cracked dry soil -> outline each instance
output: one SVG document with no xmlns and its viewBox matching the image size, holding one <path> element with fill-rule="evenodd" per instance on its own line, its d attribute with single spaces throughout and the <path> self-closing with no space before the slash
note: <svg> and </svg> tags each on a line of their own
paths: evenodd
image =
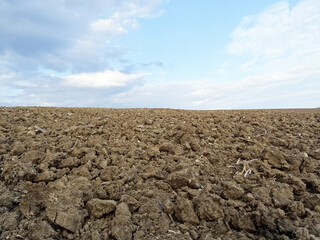
<svg viewBox="0 0 320 240">
<path fill-rule="evenodd" d="M 114 239 L 118 240 L 143 239 L 188 239 L 192 240 L 227 239 L 320 239 L 320 110 L 306 111 L 192 111 L 161 109 L 106 109 L 17 107 L 13 108 L 1 107 L 0 115 L 0 239 Z M 244 176 L 240 162 L 250 161 L 258 158 L 250 163 L 251 172 Z"/>
</svg>

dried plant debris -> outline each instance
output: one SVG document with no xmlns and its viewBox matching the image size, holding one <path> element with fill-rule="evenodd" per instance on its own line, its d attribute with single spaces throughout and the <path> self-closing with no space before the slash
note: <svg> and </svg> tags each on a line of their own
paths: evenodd
<svg viewBox="0 0 320 240">
<path fill-rule="evenodd" d="M 253 168 L 251 168 L 249 164 L 254 161 L 256 161 L 260 160 L 259 158 L 248 160 L 242 160 L 241 162 L 240 158 L 239 158 L 236 164 L 238 165 L 241 164 L 243 165 L 243 168 L 241 172 L 237 172 L 237 174 L 243 174 L 244 177 L 246 177 L 251 174 L 255 173 L 257 171 Z"/>
</svg>

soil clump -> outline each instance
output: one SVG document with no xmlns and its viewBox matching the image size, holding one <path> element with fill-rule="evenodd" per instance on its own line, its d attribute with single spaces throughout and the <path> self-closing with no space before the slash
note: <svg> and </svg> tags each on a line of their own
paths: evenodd
<svg viewBox="0 0 320 240">
<path fill-rule="evenodd" d="M 94 239 L 127 240 L 172 239 L 204 240 L 215 239 L 320 239 L 320 111 L 269 110 L 233 111 L 196 111 L 161 109 L 108 109 L 78 108 L 0 107 L 0 239 Z"/>
</svg>

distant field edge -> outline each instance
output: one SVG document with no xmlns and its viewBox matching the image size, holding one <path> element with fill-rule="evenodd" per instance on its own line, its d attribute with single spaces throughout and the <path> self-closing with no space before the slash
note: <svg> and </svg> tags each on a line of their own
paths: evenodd
<svg viewBox="0 0 320 240">
<path fill-rule="evenodd" d="M 35 109 L 39 108 L 44 109 L 46 108 L 49 109 L 55 108 L 60 109 L 99 109 L 104 110 L 102 109 L 109 110 L 175 110 L 196 111 L 242 111 L 257 111 L 278 112 L 307 112 L 320 113 L 320 107 L 318 108 L 270 108 L 244 109 L 195 109 L 173 108 L 142 108 L 144 107 L 138 108 L 121 108 L 99 107 L 70 107 L 48 106 L 0 106 L 0 109 L 3 108 L 28 109 L 26 108 Z"/>
</svg>

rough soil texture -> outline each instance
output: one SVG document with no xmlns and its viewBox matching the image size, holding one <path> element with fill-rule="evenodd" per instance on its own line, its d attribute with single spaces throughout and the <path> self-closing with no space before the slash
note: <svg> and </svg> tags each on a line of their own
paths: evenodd
<svg viewBox="0 0 320 240">
<path fill-rule="evenodd" d="M 0 108 L 0 239 L 114 239 L 118 240 L 143 239 L 188 239 L 193 240 L 230 239 L 320 239 L 320 111 L 190 111 L 159 109 L 107 109 L 35 108 Z"/>
</svg>

